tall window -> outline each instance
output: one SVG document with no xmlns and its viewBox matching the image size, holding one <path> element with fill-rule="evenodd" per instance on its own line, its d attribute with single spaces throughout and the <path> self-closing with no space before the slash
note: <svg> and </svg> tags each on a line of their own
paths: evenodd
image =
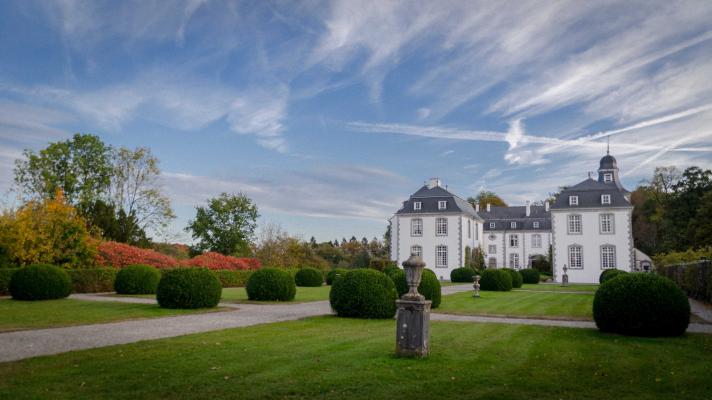
<svg viewBox="0 0 712 400">
<path fill-rule="evenodd" d="M 573 206 L 577 206 L 579 204 L 578 200 L 578 196 L 569 196 L 569 205 Z"/>
<path fill-rule="evenodd" d="M 578 234 L 582 233 L 582 219 L 581 215 L 578 215 L 574 214 L 572 215 L 568 215 L 568 233 L 571 234 Z"/>
<path fill-rule="evenodd" d="M 488 245 L 488 253 L 491 254 L 495 254 L 496 252 L 496 245 Z"/>
<path fill-rule="evenodd" d="M 601 269 L 610 269 L 616 267 L 616 255 L 615 246 L 611 245 L 602 245 L 601 248 Z"/>
<path fill-rule="evenodd" d="M 447 218 L 437 218 L 436 221 L 436 235 L 441 236 L 446 236 L 448 233 L 448 229 Z"/>
<path fill-rule="evenodd" d="M 488 268 L 493 269 L 497 267 L 497 263 L 496 258 L 492 257 L 491 256 L 488 260 Z"/>
<path fill-rule="evenodd" d="M 418 218 L 415 218 L 411 220 L 411 236 L 422 236 L 423 223 L 422 219 Z"/>
<path fill-rule="evenodd" d="M 443 245 L 440 245 L 436 246 L 436 267 L 442 267 L 446 268 L 447 266 L 447 246 Z"/>
<path fill-rule="evenodd" d="M 517 269 L 521 268 L 519 266 L 519 254 L 513 253 L 509 255 L 509 268 Z"/>
<path fill-rule="evenodd" d="M 572 245 L 568 247 L 569 257 L 569 269 L 583 269 L 583 256 L 582 247 L 579 245 Z"/>
<path fill-rule="evenodd" d="M 542 243 L 541 240 L 541 235 L 539 234 L 533 234 L 531 238 L 531 246 L 534 248 L 541 248 Z"/>
<path fill-rule="evenodd" d="M 611 198 L 610 194 L 605 194 L 601 195 L 601 204 L 606 205 L 610 205 L 611 203 Z"/>
<path fill-rule="evenodd" d="M 600 214 L 600 232 L 603 233 L 614 233 L 614 214 L 607 213 L 605 214 Z"/>
<path fill-rule="evenodd" d="M 516 222 L 510 222 L 510 227 L 511 229 L 515 229 L 516 227 Z"/>
<path fill-rule="evenodd" d="M 510 242 L 510 247 L 518 247 L 518 235 L 514 234 L 512 234 L 509 236 Z"/>
<path fill-rule="evenodd" d="M 471 238 L 472 236 L 472 231 L 471 220 L 468 219 L 467 229 L 468 231 L 468 238 Z"/>
<path fill-rule="evenodd" d="M 422 247 L 419 245 L 415 245 L 411 247 L 411 255 L 414 256 L 418 256 L 422 257 Z"/>
<path fill-rule="evenodd" d="M 605 173 L 604 176 L 604 182 L 612 182 L 613 180 L 613 174 L 609 173 Z"/>
<path fill-rule="evenodd" d="M 422 202 L 414 202 L 414 210 L 421 210 L 422 206 Z"/>
<path fill-rule="evenodd" d="M 490 222 L 489 225 L 490 229 L 495 229 L 495 224 L 494 222 Z"/>
<path fill-rule="evenodd" d="M 447 201 L 438 201 L 438 209 L 441 210 L 445 210 L 447 207 Z"/>
</svg>

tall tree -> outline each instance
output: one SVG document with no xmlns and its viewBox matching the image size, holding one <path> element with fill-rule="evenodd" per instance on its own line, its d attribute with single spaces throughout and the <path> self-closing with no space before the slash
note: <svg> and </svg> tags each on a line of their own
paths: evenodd
<svg viewBox="0 0 712 400">
<path fill-rule="evenodd" d="M 15 177 L 15 182 L 22 194 L 28 199 L 42 199 L 53 198 L 58 189 L 62 191 L 68 203 L 83 209 L 102 197 L 109 187 L 112 174 L 112 147 L 105 145 L 96 135 L 76 133 L 71 139 L 51 144 L 37 153 L 28 149 L 23 152 L 23 159 L 16 160 L 14 169 Z"/>
<path fill-rule="evenodd" d="M 506 207 L 507 203 L 503 199 L 493 192 L 484 190 L 478 194 L 474 197 L 468 197 L 467 201 L 473 205 L 479 204 L 481 208 L 486 206 L 486 204 L 490 204 L 493 206 L 502 206 Z"/>
<path fill-rule="evenodd" d="M 712 171 L 693 166 L 684 170 L 681 177 L 672 187 L 672 192 L 667 198 L 664 213 L 664 223 L 662 228 L 666 235 L 667 247 L 674 250 L 685 250 L 694 245 L 695 227 L 694 220 L 701 205 L 703 196 L 712 188 Z"/>
<path fill-rule="evenodd" d="M 240 193 L 236 195 L 223 193 L 217 197 L 209 199 L 206 206 L 196 206 L 196 219 L 189 221 L 186 231 L 192 232 L 192 237 L 197 241 L 196 248 L 201 251 L 214 251 L 225 255 L 246 256 L 250 254 L 250 247 L 253 241 L 256 227 L 256 221 L 259 216 L 257 206 L 247 197 Z"/>
<path fill-rule="evenodd" d="M 712 247 L 712 190 L 709 190 L 701 199 L 696 215 L 691 224 L 691 229 L 694 234 L 694 240 L 693 245 L 697 248 Z"/>
</svg>

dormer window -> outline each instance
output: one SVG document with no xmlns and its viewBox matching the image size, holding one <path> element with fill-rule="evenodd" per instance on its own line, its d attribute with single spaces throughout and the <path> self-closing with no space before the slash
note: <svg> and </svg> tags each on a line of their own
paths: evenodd
<svg viewBox="0 0 712 400">
<path fill-rule="evenodd" d="M 613 180 L 613 174 L 611 173 L 605 173 L 603 176 L 604 183 L 605 182 L 612 182 Z"/>
<path fill-rule="evenodd" d="M 421 210 L 422 208 L 422 202 L 421 202 L 417 201 L 419 202 L 414 202 L 414 206 L 413 204 L 414 210 Z"/>
<path fill-rule="evenodd" d="M 495 224 L 494 222 L 490 222 L 489 224 L 489 228 L 491 229 L 495 229 Z"/>
<path fill-rule="evenodd" d="M 513 229 L 517 228 L 516 227 L 516 222 L 511 222 L 510 224 L 510 228 Z"/>
<path fill-rule="evenodd" d="M 611 203 L 611 198 L 610 194 L 605 194 L 601 195 L 601 204 L 606 205 L 610 205 Z"/>
<path fill-rule="evenodd" d="M 569 196 L 569 205 L 572 206 L 578 206 L 579 202 L 579 200 L 578 196 Z"/>
<path fill-rule="evenodd" d="M 533 228 L 538 229 L 540 226 L 538 221 L 534 221 L 533 224 Z"/>
<path fill-rule="evenodd" d="M 447 201 L 438 201 L 438 210 L 445 210 L 447 207 Z"/>
</svg>

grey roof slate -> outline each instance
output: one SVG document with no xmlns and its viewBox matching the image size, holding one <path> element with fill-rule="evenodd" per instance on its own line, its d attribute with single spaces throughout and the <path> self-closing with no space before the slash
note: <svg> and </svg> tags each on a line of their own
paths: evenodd
<svg viewBox="0 0 712 400">
<path fill-rule="evenodd" d="M 550 209 L 602 208 L 610 208 L 633 207 L 626 197 L 627 190 L 618 187 L 615 182 L 601 182 L 589 178 L 567 189 L 563 189 Z M 601 195 L 608 194 L 611 196 L 611 204 L 601 204 Z M 578 196 L 578 205 L 575 206 L 569 205 L 569 196 Z"/>
<path fill-rule="evenodd" d="M 457 196 L 440 186 L 436 186 L 429 188 L 426 184 L 410 197 L 396 213 L 400 215 L 405 214 L 421 214 L 444 213 L 463 213 L 478 219 L 482 219 L 469 202 Z M 448 200 L 447 209 L 443 210 L 438 210 L 438 200 Z M 414 210 L 413 204 L 416 200 L 421 202 L 421 210 Z"/>
<path fill-rule="evenodd" d="M 480 210 L 479 214 L 485 220 L 484 227 L 484 231 L 501 231 L 506 230 L 510 231 L 521 230 L 537 230 L 546 231 L 551 230 L 551 213 L 547 212 L 544 206 L 538 206 L 532 205 L 530 208 L 530 216 L 526 217 L 526 206 L 514 206 L 508 207 L 496 206 L 492 206 L 489 213 L 485 210 Z M 511 229 L 511 222 L 516 222 L 516 227 Z M 539 222 L 539 228 L 534 227 L 535 222 Z M 495 224 L 493 229 L 490 226 L 491 222 Z"/>
</svg>

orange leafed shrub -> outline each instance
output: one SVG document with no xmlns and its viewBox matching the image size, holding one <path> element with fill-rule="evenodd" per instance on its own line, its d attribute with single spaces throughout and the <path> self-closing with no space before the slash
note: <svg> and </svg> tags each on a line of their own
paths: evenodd
<svg viewBox="0 0 712 400">
<path fill-rule="evenodd" d="M 121 268 L 135 264 L 143 264 L 153 266 L 157 268 L 175 268 L 180 266 L 178 260 L 150 249 L 144 249 L 117 242 L 107 241 L 99 244 L 96 262 L 99 265 L 108 267 Z"/>
<path fill-rule="evenodd" d="M 211 269 L 230 270 L 252 270 L 259 269 L 261 265 L 259 260 L 255 258 L 239 258 L 230 256 L 226 256 L 215 252 L 208 252 L 197 256 L 189 260 L 185 260 L 181 263 L 186 266 L 193 266 Z"/>
</svg>

